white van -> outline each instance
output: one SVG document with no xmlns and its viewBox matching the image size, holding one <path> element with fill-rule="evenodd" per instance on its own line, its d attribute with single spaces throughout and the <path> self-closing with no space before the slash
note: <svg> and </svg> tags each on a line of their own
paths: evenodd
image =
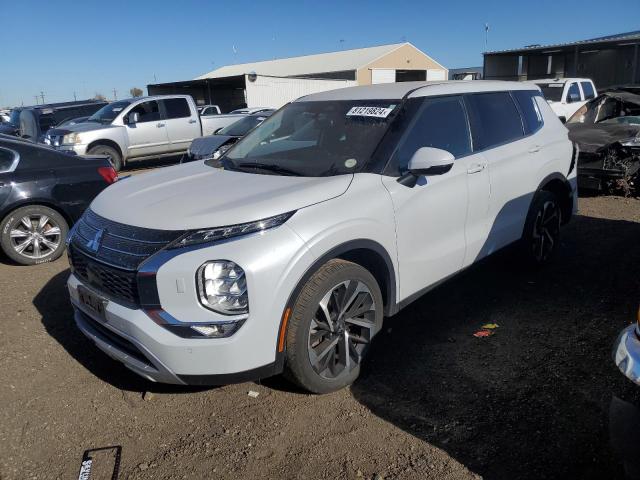
<svg viewBox="0 0 640 480">
<path fill-rule="evenodd" d="M 576 168 L 567 131 L 533 84 L 491 81 L 459 81 L 438 83 L 411 82 L 347 88 L 306 96 L 280 109 L 215 161 L 204 160 L 162 169 L 116 183 L 96 198 L 69 236 L 69 255 L 72 271 L 68 285 L 78 327 L 102 350 L 149 380 L 180 384 L 220 384 L 260 378 L 283 373 L 310 392 L 331 392 L 353 382 L 382 321 L 446 279 L 510 243 L 520 242 L 526 261 L 544 264 L 558 249 L 561 226 L 569 220 L 576 205 Z"/>
</svg>

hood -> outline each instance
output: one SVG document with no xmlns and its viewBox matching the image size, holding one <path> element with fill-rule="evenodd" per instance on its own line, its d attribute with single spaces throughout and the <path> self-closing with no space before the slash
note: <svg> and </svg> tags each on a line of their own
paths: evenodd
<svg viewBox="0 0 640 480">
<path fill-rule="evenodd" d="M 192 155 L 200 157 L 211 155 L 220 147 L 230 140 L 235 140 L 239 137 L 224 135 L 213 135 L 209 136 L 197 138 L 193 140 L 189 149 Z"/>
<path fill-rule="evenodd" d="M 106 129 L 111 128 L 121 128 L 120 126 L 108 124 L 103 124 L 95 122 L 86 121 L 81 123 L 70 125 L 60 128 L 53 128 L 48 131 L 49 134 L 54 135 L 63 135 L 74 132 L 86 132 L 90 131 Z"/>
<path fill-rule="evenodd" d="M 569 131 L 569 138 L 578 144 L 582 152 L 589 153 L 593 153 L 603 147 L 616 142 L 624 141 L 637 135 L 640 129 L 638 125 L 607 123 L 585 124 L 579 123 L 564 124 Z"/>
<path fill-rule="evenodd" d="M 153 229 L 176 230 L 208 228 L 249 222 L 299 209 L 340 196 L 347 190 L 353 178 L 352 174 L 327 177 L 300 177 L 258 174 L 228 171 L 209 167 L 201 161 L 183 164 L 133 176 L 119 181 L 104 190 L 91 204 L 91 209 L 100 216 L 120 223 Z"/>
</svg>

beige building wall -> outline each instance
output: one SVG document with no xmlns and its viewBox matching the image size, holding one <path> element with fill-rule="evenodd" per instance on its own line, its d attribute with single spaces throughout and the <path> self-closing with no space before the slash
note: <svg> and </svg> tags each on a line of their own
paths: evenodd
<svg viewBox="0 0 640 480">
<path fill-rule="evenodd" d="M 448 79 L 448 70 L 443 66 L 422 52 L 411 44 L 406 44 L 363 67 L 357 70 L 357 74 L 356 79 L 359 85 L 371 85 L 371 69 L 376 68 L 385 68 L 399 70 L 418 70 L 439 69 L 445 71 L 445 79 Z"/>
</svg>

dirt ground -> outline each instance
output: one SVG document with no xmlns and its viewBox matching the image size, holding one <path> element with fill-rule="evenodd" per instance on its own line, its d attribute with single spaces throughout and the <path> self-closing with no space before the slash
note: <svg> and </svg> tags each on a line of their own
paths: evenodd
<svg viewBox="0 0 640 480">
<path fill-rule="evenodd" d="M 621 391 L 635 396 L 634 386 L 617 372 L 611 358 L 611 346 L 619 331 L 634 319 L 640 296 L 640 200 L 602 197 L 580 199 L 580 213 L 563 232 L 562 254 L 550 267 L 534 272 L 522 269 L 511 251 L 501 252 L 434 290 L 389 320 L 373 347 L 364 375 L 352 388 L 325 396 L 307 396 L 280 379 L 205 389 L 170 387 L 148 383 L 98 351 L 74 326 L 65 286 L 68 270 L 66 259 L 33 267 L 16 267 L 0 259 L 0 479 L 76 478 L 85 449 L 121 445 L 121 478 L 158 478 L 443 479 L 608 479 L 621 477 L 621 468 L 608 443 L 608 410 L 611 397 Z M 487 322 L 500 325 L 491 338 L 474 338 L 472 334 Z"/>
</svg>

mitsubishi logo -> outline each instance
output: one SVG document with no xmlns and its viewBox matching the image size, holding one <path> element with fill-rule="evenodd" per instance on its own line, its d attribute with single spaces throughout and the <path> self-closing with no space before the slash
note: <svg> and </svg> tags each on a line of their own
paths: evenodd
<svg viewBox="0 0 640 480">
<path fill-rule="evenodd" d="M 93 239 L 89 241 L 86 245 L 88 249 L 95 253 L 96 252 L 98 251 L 101 245 L 104 233 L 105 233 L 105 229 L 98 229 Z"/>
</svg>

